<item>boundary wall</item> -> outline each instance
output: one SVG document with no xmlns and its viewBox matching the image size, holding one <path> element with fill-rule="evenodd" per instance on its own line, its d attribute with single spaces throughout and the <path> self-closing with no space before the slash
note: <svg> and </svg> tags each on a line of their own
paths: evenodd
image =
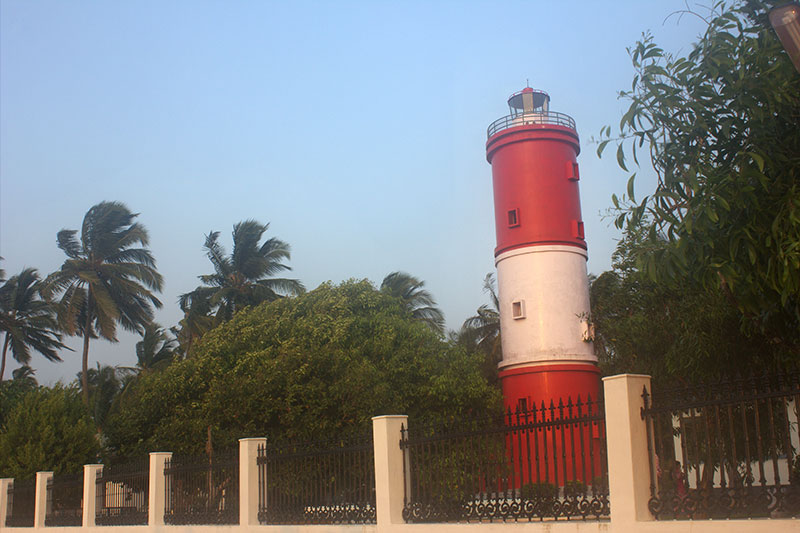
<svg viewBox="0 0 800 533">
<path fill-rule="evenodd" d="M 257 449 L 266 439 L 254 438 L 240 439 L 240 525 L 176 526 L 164 525 L 165 496 L 164 485 L 164 461 L 172 455 L 168 452 L 150 453 L 150 492 L 148 525 L 132 526 L 95 526 L 95 475 L 101 465 L 84 465 L 83 527 L 45 527 L 46 495 L 45 488 L 51 472 L 37 472 L 36 502 L 34 528 L 5 527 L 9 479 L 0 479 L 0 529 L 8 533 L 244 533 L 250 530 L 266 533 L 423 533 L 501 533 L 530 532 L 567 533 L 748 533 L 800 531 L 800 519 L 695 520 L 655 521 L 648 509 L 650 478 L 646 425 L 641 415 L 643 389 L 650 391 L 650 376 L 625 374 L 604 378 L 610 502 L 611 515 L 609 520 L 546 520 L 541 522 L 441 523 L 406 524 L 402 517 L 404 502 L 404 456 L 400 448 L 401 426 L 408 423 L 407 417 L 399 415 L 381 416 L 373 418 L 377 523 L 366 525 L 259 525 L 258 520 L 258 498 Z"/>
</svg>

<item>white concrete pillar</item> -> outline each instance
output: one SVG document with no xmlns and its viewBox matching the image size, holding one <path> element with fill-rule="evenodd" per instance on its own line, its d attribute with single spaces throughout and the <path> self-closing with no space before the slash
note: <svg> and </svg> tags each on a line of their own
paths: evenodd
<svg viewBox="0 0 800 533">
<path fill-rule="evenodd" d="M 8 492 L 9 488 L 13 482 L 13 478 L 2 478 L 0 481 L 0 529 L 4 528 L 6 523 L 8 503 Z"/>
<path fill-rule="evenodd" d="M 95 527 L 96 505 L 96 481 L 98 472 L 102 470 L 103 464 L 90 464 L 84 465 L 83 490 L 82 523 L 82 527 Z"/>
<path fill-rule="evenodd" d="M 239 526 L 251 526 L 259 524 L 258 516 L 259 508 L 259 481 L 257 460 L 259 447 L 266 445 L 266 438 L 244 438 L 239 440 Z"/>
<path fill-rule="evenodd" d="M 646 424 L 640 415 L 643 404 L 642 393 L 645 387 L 650 394 L 650 376 L 629 374 L 603 377 L 605 396 L 605 409 L 609 480 L 612 526 L 630 527 L 635 522 L 654 520 L 648 509 L 650 490 L 649 452 L 647 442 Z"/>
<path fill-rule="evenodd" d="M 401 438 L 401 427 L 408 428 L 408 417 L 404 415 L 387 415 L 372 418 L 373 424 L 373 437 L 375 472 L 377 525 L 380 530 L 393 524 L 403 524 L 404 490 L 404 454 L 399 445 Z"/>
<path fill-rule="evenodd" d="M 150 459 L 149 468 L 149 490 L 148 513 L 148 525 L 153 526 L 164 525 L 164 517 L 166 505 L 166 498 L 165 494 L 166 484 L 166 479 L 164 473 L 165 462 L 172 457 L 172 452 L 151 452 L 149 455 Z"/>
<path fill-rule="evenodd" d="M 47 484 L 53 477 L 53 471 L 36 472 L 35 499 L 34 522 L 34 528 L 41 528 L 45 527 L 45 520 L 48 509 L 47 494 Z"/>
</svg>

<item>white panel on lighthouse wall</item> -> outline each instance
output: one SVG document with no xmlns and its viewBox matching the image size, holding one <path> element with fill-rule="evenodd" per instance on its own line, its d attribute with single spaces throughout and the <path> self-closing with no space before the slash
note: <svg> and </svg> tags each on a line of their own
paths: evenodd
<svg viewBox="0 0 800 533">
<path fill-rule="evenodd" d="M 530 363 L 555 362 L 596 362 L 592 343 L 587 341 L 587 326 L 590 310 L 585 250 L 572 246 L 532 246 L 503 253 L 496 258 L 502 339 L 503 358 L 500 367 Z M 514 319 L 512 313 L 512 303 L 524 301 L 525 319 Z"/>
</svg>

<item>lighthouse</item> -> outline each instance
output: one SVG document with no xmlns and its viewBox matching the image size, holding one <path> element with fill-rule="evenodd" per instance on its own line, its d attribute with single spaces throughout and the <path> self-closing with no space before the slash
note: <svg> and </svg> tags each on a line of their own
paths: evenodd
<svg viewBox="0 0 800 533">
<path fill-rule="evenodd" d="M 509 114 L 489 125 L 486 155 L 492 169 L 496 234 L 495 262 L 497 273 L 503 359 L 498 365 L 505 406 L 513 411 L 532 409 L 562 399 L 597 398 L 600 376 L 593 350 L 586 261 L 588 257 L 579 197 L 580 170 L 576 159 L 581 148 L 574 121 L 570 116 L 550 110 L 550 96 L 544 92 L 527 87 L 508 98 Z"/>
</svg>

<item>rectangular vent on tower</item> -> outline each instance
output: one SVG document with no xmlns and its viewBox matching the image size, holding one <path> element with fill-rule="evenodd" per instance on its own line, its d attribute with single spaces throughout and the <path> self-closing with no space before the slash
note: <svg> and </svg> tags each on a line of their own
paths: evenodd
<svg viewBox="0 0 800 533">
<path fill-rule="evenodd" d="M 516 320 L 525 318 L 525 309 L 524 300 L 518 300 L 512 302 L 512 318 Z"/>
<path fill-rule="evenodd" d="M 519 208 L 514 208 L 516 209 L 509 210 L 507 214 L 508 214 L 508 227 L 517 227 L 520 225 L 519 216 Z"/>
<path fill-rule="evenodd" d="M 579 181 L 579 170 L 578 163 L 569 161 L 566 164 L 567 178 L 572 181 Z"/>
<path fill-rule="evenodd" d="M 585 240 L 584 228 L 584 224 L 582 221 L 574 220 L 572 221 L 573 237 L 578 239 Z"/>
</svg>

